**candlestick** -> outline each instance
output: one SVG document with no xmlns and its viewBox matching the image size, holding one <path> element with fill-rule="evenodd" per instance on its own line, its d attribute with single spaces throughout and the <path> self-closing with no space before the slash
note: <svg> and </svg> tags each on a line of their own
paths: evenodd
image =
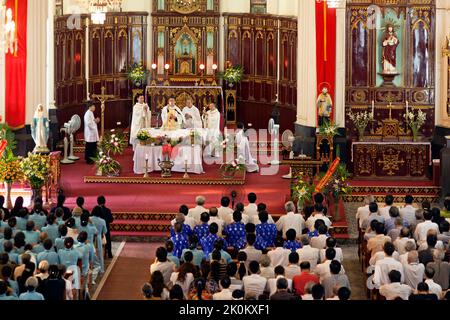
<svg viewBox="0 0 450 320">
<path fill-rule="evenodd" d="M 148 164 L 149 160 L 148 158 L 148 154 L 146 154 L 145 165 L 145 169 L 144 178 L 148 178 L 149 177 L 148 172 Z"/>
<path fill-rule="evenodd" d="M 190 178 L 188 174 L 188 162 L 187 157 L 186 155 L 185 162 L 185 173 L 183 177 L 183 179 L 188 179 Z"/>
<path fill-rule="evenodd" d="M 376 101 L 372 100 L 372 113 L 374 116 L 375 106 L 375 102 Z"/>
<path fill-rule="evenodd" d="M 409 103 L 410 102 L 406 101 L 406 114 L 410 113 L 409 112 Z"/>
</svg>

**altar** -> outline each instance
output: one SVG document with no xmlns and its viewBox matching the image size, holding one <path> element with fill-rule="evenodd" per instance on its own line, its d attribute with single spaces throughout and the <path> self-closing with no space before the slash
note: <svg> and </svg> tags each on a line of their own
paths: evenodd
<svg viewBox="0 0 450 320">
<path fill-rule="evenodd" d="M 353 165 L 354 179 L 365 180 L 371 180 L 380 178 L 389 180 L 410 179 L 420 179 L 425 180 L 429 179 L 429 168 L 432 164 L 431 143 L 427 142 L 381 142 L 373 141 L 371 142 L 355 142 L 352 144 L 351 161 Z"/>
</svg>

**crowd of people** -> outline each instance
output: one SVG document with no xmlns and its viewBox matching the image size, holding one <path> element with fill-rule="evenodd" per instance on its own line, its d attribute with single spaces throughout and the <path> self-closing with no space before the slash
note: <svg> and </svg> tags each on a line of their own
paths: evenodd
<svg viewBox="0 0 450 320">
<path fill-rule="evenodd" d="M 13 209 L 9 210 L 4 207 L 5 198 L 0 195 L 0 300 L 43 300 L 50 301 L 73 300 L 82 300 L 91 298 L 89 292 L 99 275 L 104 272 L 105 258 L 112 258 L 111 243 L 109 227 L 113 220 L 112 212 L 106 207 L 106 199 L 102 196 L 98 197 L 96 206 L 91 213 L 84 208 L 84 198 L 80 197 L 76 199 L 76 207 L 72 210 L 65 206 L 65 195 L 59 194 L 57 204 L 49 212 L 44 208 L 42 199 L 38 198 L 34 200 L 34 205 L 31 211 L 24 204 L 24 200 L 21 196 L 16 199 Z"/>
<path fill-rule="evenodd" d="M 231 209 L 229 197 L 222 197 L 220 207 L 205 208 L 206 199 L 201 196 L 197 197 L 195 207 L 190 209 L 185 205 L 181 206 L 178 215 L 172 223 L 171 235 L 163 247 L 157 248 L 155 261 L 150 267 L 150 281 L 141 288 L 145 299 L 154 300 L 324 300 L 349 300 L 351 296 L 351 286 L 342 264 L 344 258 L 342 249 L 337 247 L 337 241 L 332 235 L 332 222 L 324 205 L 325 199 L 322 194 L 315 194 L 314 205 L 305 209 L 300 215 L 292 201 L 285 204 L 286 213 L 275 222 L 264 203 L 257 204 L 257 194 L 249 193 L 247 207 L 240 203 Z"/>
<path fill-rule="evenodd" d="M 360 231 L 361 252 L 363 259 L 363 268 L 367 271 L 368 285 L 373 299 L 400 300 L 431 300 L 450 299 L 449 283 L 450 279 L 450 197 L 445 200 L 445 211 L 432 206 L 426 201 L 421 203 L 420 207 L 414 204 L 414 198 L 409 195 L 405 197 L 405 203 L 401 208 L 394 205 L 394 199 L 393 195 L 387 195 L 383 208 L 377 204 L 372 196 L 366 196 L 365 205 L 359 208 L 356 215 Z"/>
</svg>

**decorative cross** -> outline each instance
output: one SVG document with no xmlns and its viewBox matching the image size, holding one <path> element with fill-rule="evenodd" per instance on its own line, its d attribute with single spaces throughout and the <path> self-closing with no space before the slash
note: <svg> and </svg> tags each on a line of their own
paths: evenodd
<svg viewBox="0 0 450 320">
<path fill-rule="evenodd" d="M 116 97 L 113 95 L 107 95 L 106 92 L 106 88 L 103 86 L 101 89 L 101 94 L 99 95 L 95 94 L 91 96 L 93 97 L 91 98 L 96 99 L 101 103 L 101 135 L 100 140 L 103 138 L 105 129 L 105 123 L 104 119 L 105 113 L 105 103 L 108 99 L 112 99 Z"/>
<path fill-rule="evenodd" d="M 389 120 L 392 120 L 392 108 L 393 110 L 392 102 L 390 102 L 388 107 L 389 111 Z"/>
</svg>

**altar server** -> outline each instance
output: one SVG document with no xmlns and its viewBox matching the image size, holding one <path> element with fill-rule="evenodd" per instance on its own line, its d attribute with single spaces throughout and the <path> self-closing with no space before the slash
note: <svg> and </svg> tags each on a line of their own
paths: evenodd
<svg viewBox="0 0 450 320">
<path fill-rule="evenodd" d="M 197 107 L 193 105 L 193 102 L 191 98 L 186 99 L 186 106 L 183 110 L 183 114 L 186 120 L 185 127 L 187 129 L 200 129 L 203 127 L 200 113 Z"/>
<path fill-rule="evenodd" d="M 86 144 L 85 149 L 85 159 L 88 164 L 94 164 L 94 160 L 91 159 L 96 157 L 97 149 L 97 144 L 99 140 L 98 125 L 100 122 L 100 118 L 95 118 L 94 113 L 96 108 L 94 104 L 88 106 L 88 109 L 84 117 L 84 136 Z"/>
<path fill-rule="evenodd" d="M 175 104 L 175 100 L 173 97 L 169 99 L 169 103 L 168 106 L 164 107 L 161 115 L 163 123 L 163 129 L 166 130 L 174 130 L 181 129 L 185 123 L 186 121 L 182 111 Z"/>
<path fill-rule="evenodd" d="M 220 125 L 221 115 L 214 103 L 209 104 L 209 111 L 205 112 L 203 116 L 204 126 L 206 130 L 206 139 L 208 144 L 207 151 L 207 156 L 219 157 L 220 155 L 219 151 L 221 146 L 220 147 L 221 134 Z"/>
<path fill-rule="evenodd" d="M 145 103 L 143 94 L 138 97 L 138 101 L 133 108 L 133 113 L 131 125 L 130 130 L 130 143 L 135 149 L 138 134 L 141 129 L 150 128 L 151 126 L 151 118 L 152 114 L 148 105 Z"/>
<path fill-rule="evenodd" d="M 237 126 L 236 139 L 237 151 L 238 159 L 243 162 L 246 166 L 249 173 L 255 172 L 259 172 L 259 167 L 256 159 L 254 159 L 252 155 L 250 150 L 250 146 L 248 138 L 245 133 L 244 124 L 240 123 Z"/>
</svg>

